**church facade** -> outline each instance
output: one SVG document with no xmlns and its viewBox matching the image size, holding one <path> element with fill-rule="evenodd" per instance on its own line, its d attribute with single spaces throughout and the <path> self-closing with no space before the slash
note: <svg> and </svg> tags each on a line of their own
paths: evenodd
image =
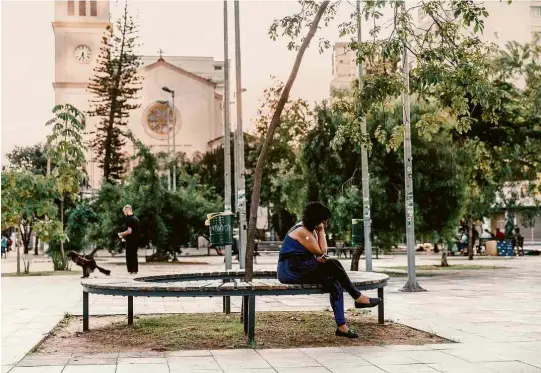
<svg viewBox="0 0 541 373">
<path fill-rule="evenodd" d="M 196 157 L 210 149 L 223 135 L 222 117 L 224 80 L 224 61 L 217 61 L 210 57 L 165 57 L 160 56 L 141 56 L 141 66 L 138 71 L 142 79 L 142 88 L 139 92 L 139 108 L 131 112 L 128 123 L 128 128 L 137 138 L 157 152 L 170 150 L 184 153 L 190 158 Z M 56 0 L 53 27 L 55 38 L 55 79 L 53 86 L 55 93 L 55 104 L 70 103 L 83 112 L 90 110 L 90 102 L 92 95 L 87 89 L 90 80 L 94 75 L 94 69 L 101 46 L 101 41 L 106 28 L 109 24 L 110 6 L 109 1 L 69 1 Z M 96 188 L 100 186 L 102 173 L 94 159 L 92 149 L 87 150 L 87 170 L 91 187 Z M 164 85 L 175 92 L 174 115 L 172 109 L 171 94 L 161 90 Z M 99 119 L 87 116 L 87 128 L 91 131 Z M 134 150 L 129 140 L 124 151 L 126 155 L 133 155 Z"/>
</svg>

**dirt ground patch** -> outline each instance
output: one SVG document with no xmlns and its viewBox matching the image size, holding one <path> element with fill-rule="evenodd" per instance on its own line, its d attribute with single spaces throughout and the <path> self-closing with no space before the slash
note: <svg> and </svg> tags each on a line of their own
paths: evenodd
<svg viewBox="0 0 541 373">
<path fill-rule="evenodd" d="M 125 316 L 90 317 L 90 331 L 82 333 L 82 318 L 66 316 L 35 352 L 47 354 L 60 352 L 65 353 L 135 352 L 156 351 L 224 349 L 247 348 L 242 326 L 239 320 L 240 314 L 205 313 L 195 314 L 149 315 L 136 317 L 134 325 L 129 327 Z M 349 312 L 347 318 L 349 325 L 359 333 L 360 337 L 356 339 L 337 338 L 334 334 L 335 326 L 331 312 L 258 312 L 256 323 L 256 348 L 282 348 L 406 344 L 414 345 L 452 342 L 434 334 L 421 331 L 390 321 L 383 325 L 379 325 L 375 317 L 355 312 Z"/>
</svg>

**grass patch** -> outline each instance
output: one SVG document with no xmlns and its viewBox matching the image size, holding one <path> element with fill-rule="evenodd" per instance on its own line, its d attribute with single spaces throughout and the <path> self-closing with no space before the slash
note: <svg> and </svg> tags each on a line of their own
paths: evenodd
<svg viewBox="0 0 541 373">
<path fill-rule="evenodd" d="M 125 316 L 90 317 L 90 331 L 82 333 L 82 317 L 65 318 L 66 322 L 61 322 L 39 348 L 37 352 L 48 354 L 58 352 L 94 353 L 105 352 L 195 350 L 248 348 L 239 314 L 205 313 L 201 314 L 150 315 L 137 317 L 133 326 L 128 326 Z M 258 312 L 256 316 L 256 344 L 252 348 L 285 348 L 369 345 L 446 343 L 450 341 L 436 335 L 411 328 L 401 324 L 389 322 L 384 325 L 379 325 L 376 318 L 363 312 L 348 312 L 347 317 L 349 325 L 359 333 L 360 338 L 353 340 L 335 337 L 334 332 L 336 327 L 331 312 Z"/>
<path fill-rule="evenodd" d="M 457 264 L 453 264 L 448 267 L 442 267 L 438 265 L 420 265 L 416 266 L 416 270 L 425 270 L 429 271 L 434 270 L 472 270 L 495 269 L 500 269 L 505 267 L 492 266 L 474 265 Z M 397 266 L 393 267 L 387 267 L 385 268 L 400 270 L 407 270 L 407 266 Z"/>
<path fill-rule="evenodd" d="M 4 277 L 22 277 L 43 276 L 47 276 L 68 275 L 76 275 L 82 273 L 79 271 L 74 271 L 68 270 L 70 271 L 38 271 L 34 272 L 26 273 L 21 272 L 19 275 L 16 273 L 2 273 L 1 276 Z"/>
</svg>

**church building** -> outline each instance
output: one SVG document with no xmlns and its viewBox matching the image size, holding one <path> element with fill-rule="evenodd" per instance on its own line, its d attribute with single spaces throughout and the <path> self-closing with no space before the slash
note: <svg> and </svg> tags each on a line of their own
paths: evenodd
<svg viewBox="0 0 541 373">
<path fill-rule="evenodd" d="M 189 158 L 194 158 L 211 149 L 223 135 L 222 115 L 224 80 L 224 61 L 217 61 L 210 57 L 186 57 L 180 56 L 166 57 L 161 55 L 156 56 L 141 56 L 141 66 L 138 71 L 142 79 L 142 88 L 139 92 L 139 108 L 131 112 L 127 128 L 146 145 L 152 147 L 156 151 L 167 151 L 169 143 L 173 151 L 185 153 Z M 101 47 L 101 41 L 106 28 L 110 23 L 110 1 L 56 0 L 53 27 L 55 38 L 55 79 L 53 86 L 55 93 L 55 104 L 69 103 L 86 113 L 90 108 L 90 102 L 92 95 L 87 89 L 90 79 L 95 75 L 94 70 Z M 94 154 L 89 148 L 87 169 L 90 185 L 96 189 L 101 183 L 102 172 L 93 158 Z M 164 86 L 175 92 L 175 115 L 173 116 L 171 106 L 171 94 L 162 90 Z M 99 119 L 87 117 L 87 128 L 91 131 Z M 129 140 L 123 152 L 130 156 L 135 152 Z M 172 116 L 175 117 L 174 130 L 169 130 Z"/>
</svg>

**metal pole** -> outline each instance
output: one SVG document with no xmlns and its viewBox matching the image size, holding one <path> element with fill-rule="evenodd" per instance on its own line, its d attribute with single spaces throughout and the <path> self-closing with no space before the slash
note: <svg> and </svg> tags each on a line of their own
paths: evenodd
<svg viewBox="0 0 541 373">
<path fill-rule="evenodd" d="M 168 172 L 167 170 L 168 176 L 168 189 L 170 192 L 171 188 L 171 171 L 169 163 L 170 157 L 170 134 L 169 121 L 170 123 L 169 116 L 169 104 L 167 103 L 166 111 L 167 115 L 167 164 Z"/>
<path fill-rule="evenodd" d="M 402 290 L 407 292 L 424 291 L 420 286 L 416 279 L 415 256 L 415 240 L 414 217 L 414 201 L 413 197 L 412 162 L 411 132 L 410 121 L 410 105 L 409 82 L 409 65 L 407 48 L 404 43 L 403 48 L 402 68 L 404 88 L 402 96 L 403 110 L 403 123 L 405 128 L 404 141 L 405 190 L 406 232 L 407 253 L 408 261 L 408 280 Z M 405 13 L 405 1 L 401 6 L 402 13 Z"/>
<path fill-rule="evenodd" d="M 241 68 L 240 24 L 240 17 L 239 0 L 234 0 L 235 24 L 235 50 L 236 72 L 236 112 L 237 120 L 236 137 L 237 141 L 236 148 L 237 158 L 236 156 L 235 170 L 237 210 L 239 218 L 239 263 L 240 269 L 245 269 L 245 260 L 247 237 L 246 209 L 245 174 L 244 149 L 243 127 L 242 118 L 242 91 Z"/>
<path fill-rule="evenodd" d="M 177 162 L 176 153 L 176 130 L 175 132 L 176 126 L 175 105 L 175 92 L 173 91 L 171 92 L 172 96 L 172 114 L 173 146 L 173 191 L 176 191 L 176 160 Z"/>
<path fill-rule="evenodd" d="M 365 141 L 367 141 L 367 128 L 365 115 L 363 114 L 361 118 L 361 132 L 363 136 L 363 143 L 361 149 L 361 160 L 362 182 L 363 207 L 364 239 L 365 250 L 366 272 L 372 272 L 372 256 L 371 233 L 371 223 L 370 202 L 369 181 L 370 179 L 368 167 L 368 158 L 367 149 Z M 361 42 L 362 38 L 361 25 L 361 0 L 357 0 L 357 18 L 358 38 L 358 42 Z M 359 94 L 363 91 L 363 62 L 358 62 L 359 78 Z"/>
<path fill-rule="evenodd" d="M 224 211 L 231 211 L 231 183 L 230 132 L 230 99 L 229 95 L 230 85 L 229 68 L 228 45 L 228 23 L 227 0 L 224 0 L 224 71 L 224 103 L 223 107 L 224 111 L 224 190 Z M 231 245 L 226 245 L 225 251 L 226 270 L 232 269 L 232 252 Z"/>
</svg>

